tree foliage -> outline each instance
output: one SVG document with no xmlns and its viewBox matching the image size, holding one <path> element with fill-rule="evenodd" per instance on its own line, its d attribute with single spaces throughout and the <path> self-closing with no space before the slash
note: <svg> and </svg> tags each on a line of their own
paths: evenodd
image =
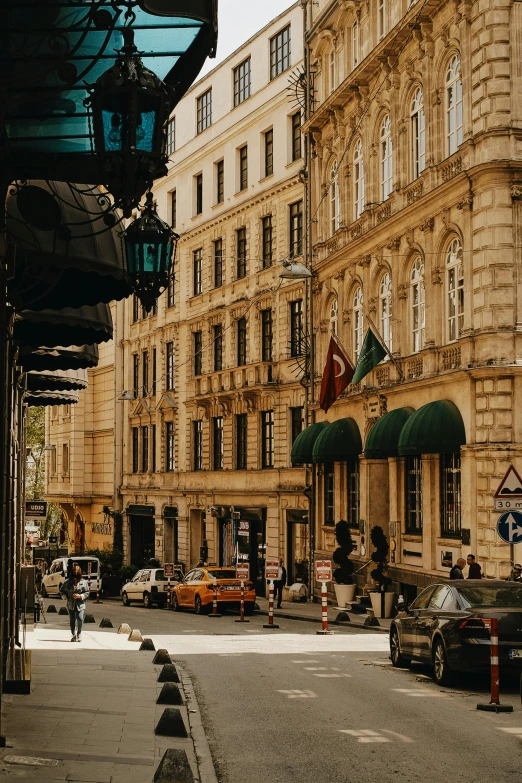
<svg viewBox="0 0 522 783">
<path fill-rule="evenodd" d="M 44 498 L 45 486 L 45 409 L 41 407 L 32 407 L 27 410 L 26 429 L 26 465 L 25 492 L 27 500 L 40 500 Z M 61 529 L 63 513 L 57 504 L 50 502 L 47 507 L 47 519 L 38 521 L 40 531 L 39 535 L 41 540 L 47 540 L 50 535 L 57 535 Z"/>
<path fill-rule="evenodd" d="M 348 558 L 354 548 L 351 532 L 348 522 L 344 520 L 340 520 L 336 525 L 335 530 L 336 539 L 339 546 L 334 552 L 332 558 L 338 567 L 334 572 L 333 576 L 337 584 L 353 584 L 353 579 L 354 563 Z"/>
<path fill-rule="evenodd" d="M 385 590 L 392 580 L 384 574 L 387 570 L 388 562 L 387 557 L 389 549 L 389 545 L 388 540 L 381 526 L 376 525 L 372 528 L 370 534 L 371 541 L 375 549 L 371 559 L 376 564 L 376 568 L 370 573 L 373 580 L 378 583 L 380 589 Z"/>
</svg>

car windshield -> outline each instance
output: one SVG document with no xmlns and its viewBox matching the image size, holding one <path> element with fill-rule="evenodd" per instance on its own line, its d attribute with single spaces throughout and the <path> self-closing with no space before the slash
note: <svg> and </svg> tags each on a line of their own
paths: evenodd
<svg viewBox="0 0 522 783">
<path fill-rule="evenodd" d="M 236 574 L 235 570 L 231 569 L 214 569 L 208 571 L 208 574 L 211 579 L 236 579 Z"/>
<path fill-rule="evenodd" d="M 156 582 L 157 581 L 167 581 L 163 569 L 159 569 L 161 570 L 156 570 L 155 575 Z"/>
<path fill-rule="evenodd" d="M 503 586 L 465 587 L 459 587 L 458 592 L 466 607 L 516 607 L 522 609 L 522 585 L 516 584 Z"/>
<path fill-rule="evenodd" d="M 73 565 L 79 565 L 82 571 L 83 576 L 88 576 L 88 564 L 90 563 L 91 568 L 90 571 L 91 575 L 96 574 L 98 570 L 98 561 L 94 560 L 90 561 L 84 560 L 80 560 L 76 561 L 72 559 Z"/>
</svg>

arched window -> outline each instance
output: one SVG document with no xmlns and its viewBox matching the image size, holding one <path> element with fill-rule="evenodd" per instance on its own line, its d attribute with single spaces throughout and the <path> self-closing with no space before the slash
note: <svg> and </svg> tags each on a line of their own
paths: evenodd
<svg viewBox="0 0 522 783">
<path fill-rule="evenodd" d="M 464 314 L 464 282 L 462 258 L 462 247 L 459 239 L 454 239 L 450 244 L 447 250 L 446 258 L 447 278 L 447 298 L 448 340 L 453 341 L 459 338 L 463 326 Z"/>
<path fill-rule="evenodd" d="M 458 147 L 462 144 L 463 136 L 463 105 L 461 71 L 461 65 L 460 58 L 455 54 L 450 63 L 446 75 L 446 114 L 447 118 L 446 129 L 447 136 L 448 154 L 451 155 L 457 151 Z"/>
<path fill-rule="evenodd" d="M 380 138 L 381 174 L 381 200 L 384 201 L 390 196 L 393 188 L 393 155 L 391 129 L 391 122 L 390 117 L 388 114 L 383 120 L 381 125 Z"/>
<path fill-rule="evenodd" d="M 381 335 L 389 351 L 392 352 L 392 287 L 390 273 L 385 273 L 381 279 L 379 294 L 379 311 Z"/>
<path fill-rule="evenodd" d="M 358 140 L 355 147 L 353 163 L 354 165 L 354 208 L 355 220 L 357 220 L 361 215 L 364 209 L 365 199 L 365 181 L 363 155 L 362 141 Z"/>
<path fill-rule="evenodd" d="M 340 196 L 337 161 L 335 162 L 332 167 L 330 175 L 330 233 L 332 235 L 339 229 L 340 223 Z"/>
<path fill-rule="evenodd" d="M 334 335 L 338 335 L 338 302 L 337 298 L 334 298 L 331 303 L 330 310 L 330 333 Z"/>
<path fill-rule="evenodd" d="M 335 47 L 330 51 L 329 58 L 329 90 L 330 94 L 333 93 L 337 86 L 337 72 L 336 53 Z"/>
<path fill-rule="evenodd" d="M 415 93 L 412 101 L 410 114 L 411 118 L 412 150 L 412 171 L 413 179 L 416 179 L 424 169 L 426 164 L 426 154 L 425 146 L 426 142 L 425 133 L 425 118 L 422 89 L 418 88 Z"/>
<path fill-rule="evenodd" d="M 359 63 L 360 56 L 359 49 L 359 25 L 358 20 L 355 20 L 352 27 L 352 69 L 355 69 Z"/>
<path fill-rule="evenodd" d="M 358 287 L 355 292 L 353 302 L 353 327 L 354 349 L 354 354 L 355 362 L 357 362 L 362 348 L 363 340 L 363 323 L 364 319 L 363 310 L 363 295 L 362 288 Z"/>
<path fill-rule="evenodd" d="M 425 331 L 425 298 L 424 275 L 424 263 L 421 257 L 417 257 L 413 265 L 411 276 L 411 296 L 412 318 L 413 351 L 420 351 L 424 347 Z"/>
</svg>

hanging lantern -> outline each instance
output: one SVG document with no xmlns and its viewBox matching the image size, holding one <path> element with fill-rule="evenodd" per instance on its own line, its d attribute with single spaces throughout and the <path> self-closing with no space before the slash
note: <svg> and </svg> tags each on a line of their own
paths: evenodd
<svg viewBox="0 0 522 783">
<path fill-rule="evenodd" d="M 129 225 L 124 234 L 128 274 L 133 290 L 147 312 L 151 310 L 159 295 L 167 288 L 170 276 L 172 272 L 179 235 L 172 231 L 171 227 L 158 216 L 151 192 L 149 190 L 141 216 L 137 218 Z"/>
<path fill-rule="evenodd" d="M 138 206 L 140 199 L 156 178 L 167 175 L 166 136 L 166 124 L 173 101 L 173 90 L 154 73 L 145 67 L 137 54 L 132 27 L 125 27 L 123 31 L 124 44 L 114 65 L 98 78 L 90 88 L 90 95 L 86 102 L 91 111 L 95 150 L 101 158 L 106 179 L 104 183 L 123 212 L 125 217 L 130 217 L 132 210 Z"/>
</svg>

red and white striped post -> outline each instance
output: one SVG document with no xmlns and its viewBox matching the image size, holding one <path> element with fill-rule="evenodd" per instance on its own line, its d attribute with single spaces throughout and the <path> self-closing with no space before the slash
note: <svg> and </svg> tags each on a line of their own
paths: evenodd
<svg viewBox="0 0 522 783">
<path fill-rule="evenodd" d="M 263 625 L 263 628 L 279 628 L 280 625 L 274 624 L 274 581 L 272 578 L 269 582 L 269 602 L 268 619 L 268 623 Z"/>
<path fill-rule="evenodd" d="M 170 577 L 169 575 L 167 582 L 168 580 L 167 593 L 167 609 L 170 609 L 171 605 L 171 586 Z"/>
<path fill-rule="evenodd" d="M 327 587 L 326 582 L 323 581 L 321 585 L 321 598 L 322 614 L 321 618 L 322 622 L 322 627 L 321 631 L 317 631 L 316 634 L 321 635 L 326 635 L 330 633 L 328 626 L 328 614 L 327 591 Z"/>
<path fill-rule="evenodd" d="M 498 632 L 498 618 L 483 618 L 484 625 L 490 629 L 490 647 L 491 669 L 491 701 L 487 704 L 478 704 L 477 709 L 482 711 L 505 712 L 512 712 L 514 708 L 510 705 L 500 705 L 499 682 L 499 655 Z"/>
<path fill-rule="evenodd" d="M 213 600 L 212 613 L 208 617 L 215 618 L 220 618 L 222 615 L 218 611 L 218 589 L 217 580 L 214 579 L 213 588 Z"/>
<path fill-rule="evenodd" d="M 240 618 L 235 621 L 236 622 L 249 622 L 249 620 L 245 619 L 244 612 L 244 580 L 241 580 L 241 586 L 240 609 Z"/>
</svg>

